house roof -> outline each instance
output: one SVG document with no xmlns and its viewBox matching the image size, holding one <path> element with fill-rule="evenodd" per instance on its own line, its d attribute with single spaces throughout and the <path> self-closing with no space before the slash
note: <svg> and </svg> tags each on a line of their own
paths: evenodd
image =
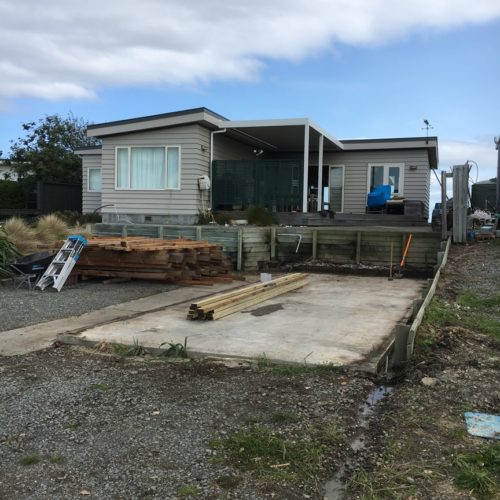
<svg viewBox="0 0 500 500">
<path fill-rule="evenodd" d="M 88 137 L 100 137 L 182 125 L 194 123 L 198 123 L 212 130 L 225 130 L 226 135 L 253 146 L 276 151 L 300 151 L 304 148 L 305 128 L 309 129 L 309 149 L 316 152 L 319 148 L 320 136 L 324 137 L 324 150 L 329 151 L 341 150 L 346 151 L 421 149 L 427 150 L 431 168 L 437 168 L 438 162 L 438 137 L 381 138 L 367 139 L 353 139 L 339 140 L 307 118 L 276 119 L 258 120 L 229 120 L 223 116 L 205 107 L 199 107 L 185 110 L 97 124 L 87 126 L 87 133 Z M 78 154 L 98 154 L 98 148 L 86 148 L 74 151 Z"/>
<path fill-rule="evenodd" d="M 345 151 L 361 151 L 384 150 L 411 149 L 426 149 L 428 153 L 430 168 L 437 168 L 439 160 L 438 153 L 438 140 L 437 136 L 428 136 L 430 137 L 386 138 L 358 139 L 341 139 Z"/>
<path fill-rule="evenodd" d="M 103 123 L 90 125 L 86 128 L 88 137 L 98 137 L 132 132 L 144 130 L 174 126 L 191 123 L 200 123 L 210 128 L 218 128 L 220 120 L 227 120 L 226 118 L 205 107 L 196 108 L 161 114 Z"/>
</svg>

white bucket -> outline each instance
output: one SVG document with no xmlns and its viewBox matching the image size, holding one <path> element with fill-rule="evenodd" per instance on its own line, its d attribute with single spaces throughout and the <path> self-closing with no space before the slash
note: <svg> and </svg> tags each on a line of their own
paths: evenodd
<svg viewBox="0 0 500 500">
<path fill-rule="evenodd" d="M 267 282 L 272 280 L 272 275 L 269 273 L 261 273 L 260 276 L 260 281 L 263 282 Z"/>
</svg>

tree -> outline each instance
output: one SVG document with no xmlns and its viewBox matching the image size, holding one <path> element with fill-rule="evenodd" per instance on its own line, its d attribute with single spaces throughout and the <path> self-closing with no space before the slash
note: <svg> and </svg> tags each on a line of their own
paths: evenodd
<svg viewBox="0 0 500 500">
<path fill-rule="evenodd" d="M 73 151 L 79 147 L 95 146 L 99 144 L 98 139 L 86 137 L 87 122 L 81 118 L 76 117 L 70 114 L 66 117 L 56 114 L 47 115 L 36 122 L 23 123 L 22 127 L 25 132 L 25 136 L 11 142 L 10 164 L 17 172 L 20 178 L 24 180 L 37 180 L 49 182 L 81 183 L 81 159 Z"/>
</svg>

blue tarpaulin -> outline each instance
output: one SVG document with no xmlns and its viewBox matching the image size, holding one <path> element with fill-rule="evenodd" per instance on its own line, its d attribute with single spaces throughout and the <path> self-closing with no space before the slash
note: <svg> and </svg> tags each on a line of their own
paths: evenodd
<svg viewBox="0 0 500 500">
<path fill-rule="evenodd" d="M 464 415 L 468 433 L 475 436 L 500 440 L 500 416 L 493 415 L 475 412 L 466 412 Z"/>
</svg>

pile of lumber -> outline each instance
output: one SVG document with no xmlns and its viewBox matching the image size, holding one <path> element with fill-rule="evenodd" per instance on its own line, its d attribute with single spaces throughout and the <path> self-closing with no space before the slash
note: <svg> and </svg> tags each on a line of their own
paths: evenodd
<svg viewBox="0 0 500 500">
<path fill-rule="evenodd" d="M 153 280 L 183 284 L 211 285 L 215 282 L 231 281 L 235 277 L 230 274 L 232 267 L 230 259 L 222 253 L 222 245 L 209 243 L 205 241 L 196 241 L 185 239 L 165 240 L 140 237 L 93 237 L 88 239 L 88 245 L 82 253 L 77 263 L 76 270 L 80 276 L 95 277 L 103 277 L 121 279 L 130 279 Z"/>
<path fill-rule="evenodd" d="M 294 273 L 267 282 L 255 284 L 243 287 L 233 291 L 215 295 L 201 301 L 191 304 L 187 315 L 188 319 L 195 320 L 215 320 L 243 310 L 274 297 L 302 287 L 307 284 L 307 274 L 301 273 Z"/>
</svg>

